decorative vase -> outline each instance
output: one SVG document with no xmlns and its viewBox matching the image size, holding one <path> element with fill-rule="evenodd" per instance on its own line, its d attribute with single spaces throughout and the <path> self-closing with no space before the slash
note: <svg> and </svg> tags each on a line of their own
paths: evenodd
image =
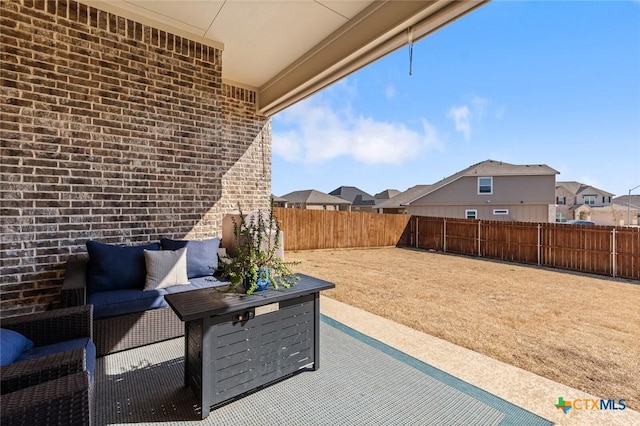
<svg viewBox="0 0 640 426">
<path fill-rule="evenodd" d="M 257 288 L 254 289 L 254 291 L 262 291 L 268 288 L 270 282 L 269 279 L 269 268 L 263 267 L 258 269 L 256 283 Z M 243 286 L 245 291 L 249 291 L 252 287 L 249 276 L 244 278 L 243 282 Z"/>
<path fill-rule="evenodd" d="M 258 275 L 256 283 L 258 287 L 257 287 L 256 291 L 261 291 L 265 290 L 268 286 L 270 281 L 269 280 L 269 269 L 265 267 L 258 269 Z"/>
</svg>

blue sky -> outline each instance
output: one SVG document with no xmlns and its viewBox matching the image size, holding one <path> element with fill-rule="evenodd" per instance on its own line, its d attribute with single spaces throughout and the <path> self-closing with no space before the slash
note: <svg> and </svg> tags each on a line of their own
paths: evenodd
<svg viewBox="0 0 640 426">
<path fill-rule="evenodd" d="M 487 158 L 517 164 L 546 164 L 560 172 L 556 179 L 580 181 L 621 196 L 640 183 L 640 1 L 597 1 L 527 2 L 497 0 L 414 44 L 413 75 L 409 75 L 409 47 L 404 47 L 273 117 L 272 192 L 279 196 L 295 190 L 316 189 L 327 193 L 342 185 L 355 186 L 373 195 L 390 188 L 402 191 L 417 184 L 430 184 Z"/>
</svg>

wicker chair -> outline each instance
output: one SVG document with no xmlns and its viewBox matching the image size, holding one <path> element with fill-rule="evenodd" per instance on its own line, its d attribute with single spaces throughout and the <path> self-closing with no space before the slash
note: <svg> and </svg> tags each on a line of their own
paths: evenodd
<svg viewBox="0 0 640 426">
<path fill-rule="evenodd" d="M 75 349 L 25 361 L 20 361 L 0 367 L 1 394 L 0 398 L 1 414 L 0 423 L 10 425 L 68 425 L 89 425 L 93 423 L 94 403 L 94 394 L 86 367 L 87 360 L 84 349 Z M 88 305 L 4 319 L 1 327 L 19 332 L 34 342 L 34 346 L 42 346 L 73 339 L 92 336 L 92 306 Z"/>
</svg>

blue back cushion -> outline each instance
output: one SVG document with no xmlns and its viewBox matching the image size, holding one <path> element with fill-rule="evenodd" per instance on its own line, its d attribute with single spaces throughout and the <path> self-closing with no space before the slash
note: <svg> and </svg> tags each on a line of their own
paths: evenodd
<svg viewBox="0 0 640 426">
<path fill-rule="evenodd" d="M 145 311 L 168 306 L 167 302 L 164 300 L 164 296 L 167 292 L 163 289 L 155 289 L 145 291 L 141 289 L 124 289 L 93 293 L 88 296 L 87 303 L 94 306 L 93 314 L 95 319 L 110 317 Z"/>
<path fill-rule="evenodd" d="M 87 288 L 89 293 L 113 290 L 143 288 L 146 280 L 146 271 L 144 250 L 160 250 L 160 244 L 154 243 L 143 246 L 117 246 L 89 240 L 86 244 L 89 257 L 89 262 L 87 270 Z"/>
<path fill-rule="evenodd" d="M 33 342 L 21 334 L 12 330 L 6 329 L 0 329 L 0 366 L 4 366 L 12 363 L 20 357 L 24 351 L 31 349 L 33 346 Z"/>
<path fill-rule="evenodd" d="M 194 240 L 176 240 L 165 238 L 161 238 L 162 250 L 177 250 L 187 246 L 187 275 L 188 279 L 206 276 L 211 276 L 218 266 L 218 250 L 221 242 L 219 238 L 214 238 L 200 241 Z"/>
</svg>

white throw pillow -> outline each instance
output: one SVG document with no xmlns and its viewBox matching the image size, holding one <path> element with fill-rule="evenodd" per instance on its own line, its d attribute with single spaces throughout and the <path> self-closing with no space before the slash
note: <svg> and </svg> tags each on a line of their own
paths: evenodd
<svg viewBox="0 0 640 426">
<path fill-rule="evenodd" d="M 144 290 L 150 290 L 164 288 L 177 285 L 184 285 L 189 284 L 187 273 L 187 247 L 175 251 L 167 250 L 161 250 L 157 251 L 151 250 L 144 250 L 146 268 L 147 272 Z"/>
</svg>

